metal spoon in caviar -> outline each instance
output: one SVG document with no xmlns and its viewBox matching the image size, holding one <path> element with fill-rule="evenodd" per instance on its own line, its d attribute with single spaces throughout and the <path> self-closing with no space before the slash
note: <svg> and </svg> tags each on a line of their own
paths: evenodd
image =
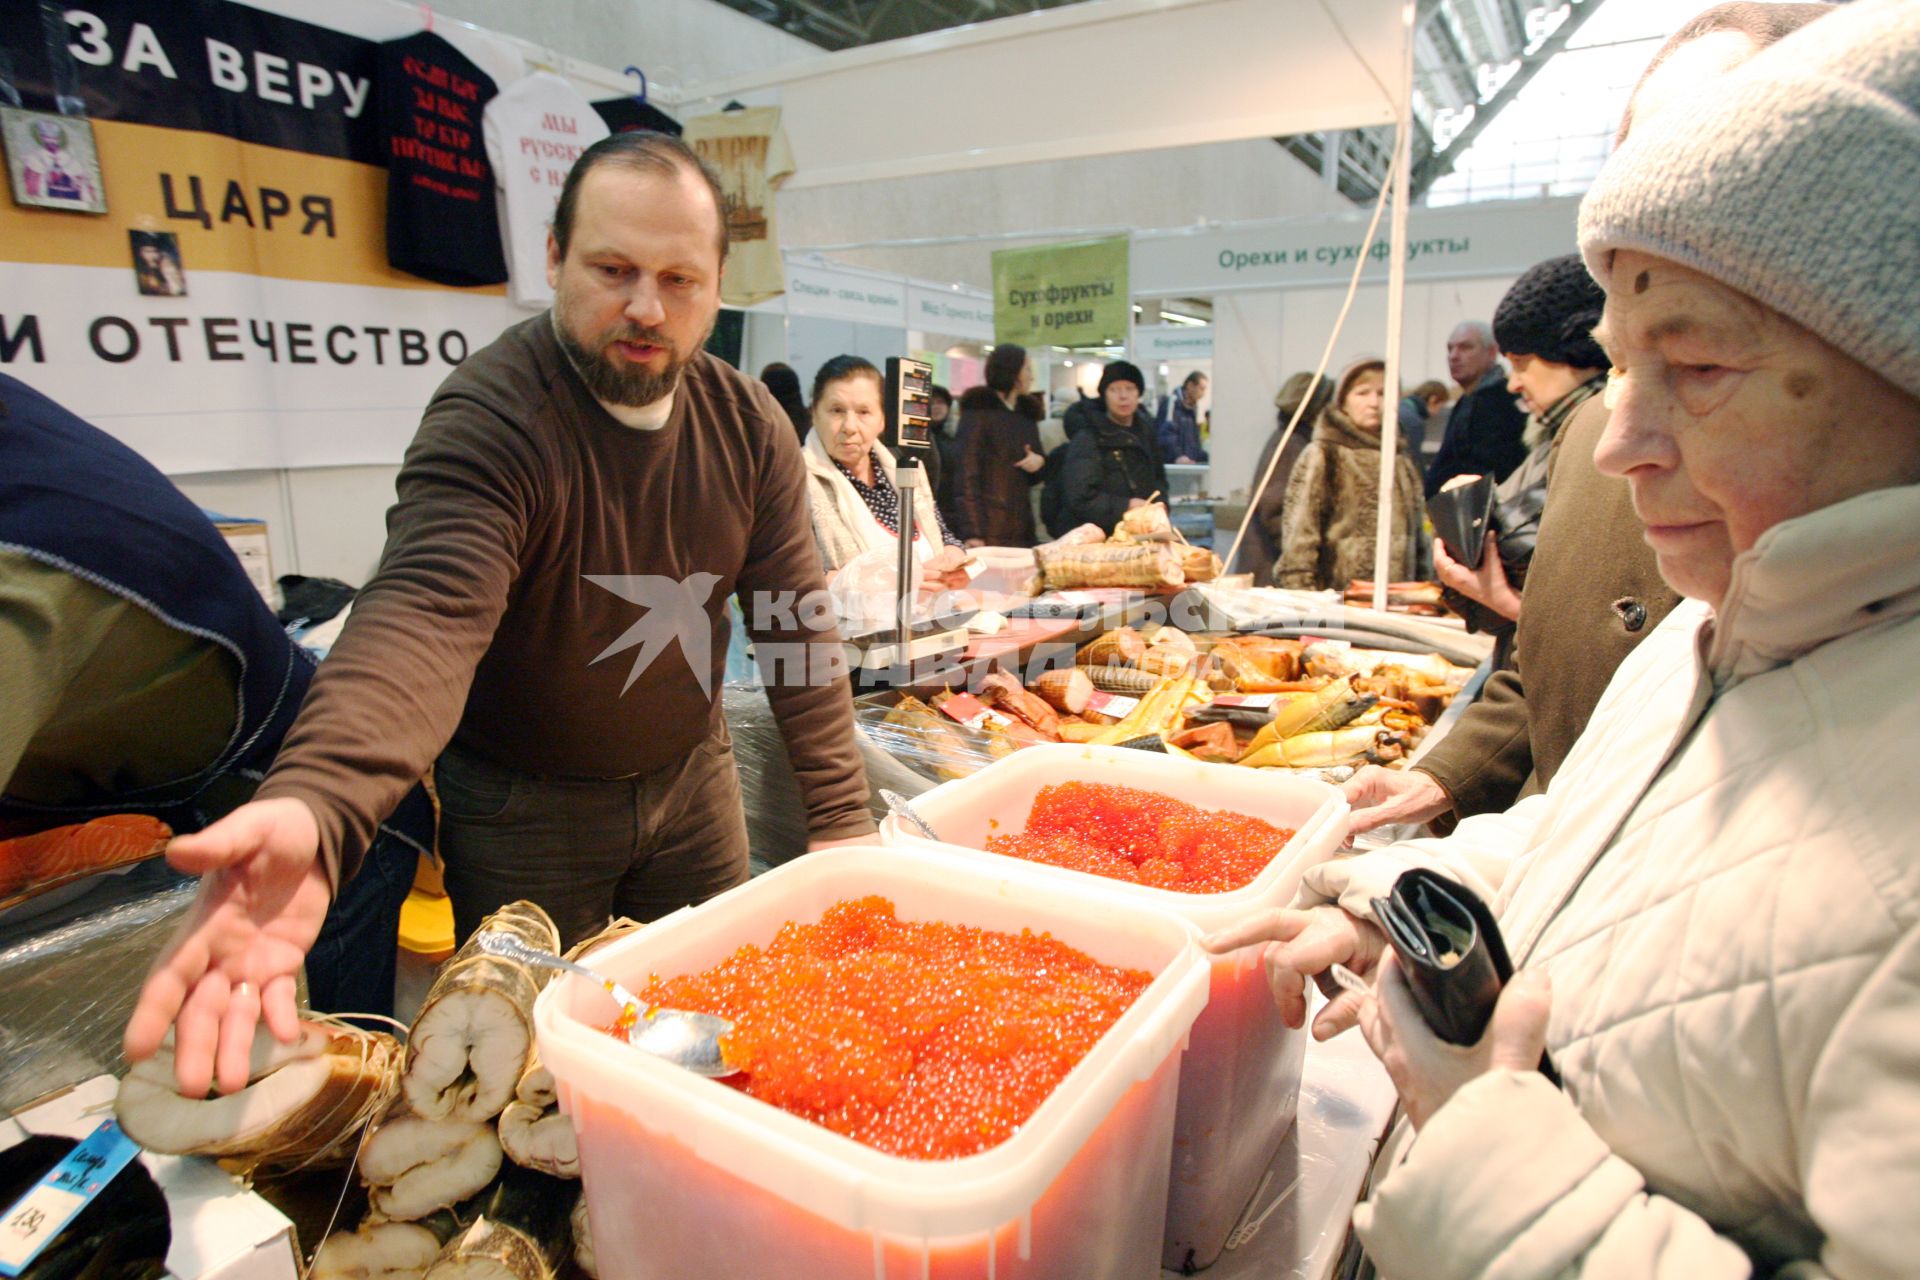
<svg viewBox="0 0 1920 1280">
<path fill-rule="evenodd" d="M 583 976 L 604 988 L 622 1008 L 614 1027 L 631 1046 L 703 1076 L 718 1078 L 732 1075 L 739 1069 L 726 1061 L 719 1039 L 735 1030 L 731 1021 L 715 1015 L 645 1005 L 622 985 L 579 964 L 527 946 L 512 935 L 490 929 L 477 934 L 478 945 L 484 952 L 519 962 Z"/>
<path fill-rule="evenodd" d="M 909 798 L 900 793 L 891 790 L 881 789 L 879 795 L 893 813 L 898 813 L 929 839 L 938 840 L 938 836 L 930 825 L 913 807 Z"/>
</svg>

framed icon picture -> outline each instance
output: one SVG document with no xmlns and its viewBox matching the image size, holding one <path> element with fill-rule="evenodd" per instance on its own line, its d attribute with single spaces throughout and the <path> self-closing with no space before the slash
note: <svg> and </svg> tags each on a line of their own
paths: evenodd
<svg viewBox="0 0 1920 1280">
<path fill-rule="evenodd" d="M 105 213 L 107 208 L 91 123 L 86 119 L 0 106 L 0 138 L 4 138 L 8 169 L 14 201 L 19 205 L 91 213 Z"/>
<path fill-rule="evenodd" d="M 187 284 L 181 259 L 177 235 L 172 232 L 133 230 L 129 232 L 133 271 L 138 292 L 143 296 L 182 297 L 187 295 Z"/>
</svg>

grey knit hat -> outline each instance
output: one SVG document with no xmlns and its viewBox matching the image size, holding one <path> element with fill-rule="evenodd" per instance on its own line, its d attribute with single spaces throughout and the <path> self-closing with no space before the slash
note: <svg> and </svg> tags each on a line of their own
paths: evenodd
<svg viewBox="0 0 1920 1280">
<path fill-rule="evenodd" d="M 1693 268 L 1779 311 L 1915 397 L 1920 397 L 1920 0 L 1857 0 L 1784 39 L 1685 101 L 1636 126 L 1582 201 L 1578 241 L 1589 270 L 1608 288 L 1614 251 L 1632 248 Z"/>
</svg>

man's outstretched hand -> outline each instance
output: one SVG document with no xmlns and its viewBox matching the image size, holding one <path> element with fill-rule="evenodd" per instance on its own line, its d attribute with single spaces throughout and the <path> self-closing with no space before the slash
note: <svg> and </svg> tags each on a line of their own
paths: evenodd
<svg viewBox="0 0 1920 1280">
<path fill-rule="evenodd" d="M 248 803 L 199 833 L 173 839 L 166 854 L 174 869 L 203 877 L 191 914 L 153 965 L 125 1033 L 125 1048 L 130 1061 L 150 1058 L 173 1028 L 176 1077 L 182 1095 L 203 1098 L 216 1077 L 221 1093 L 234 1093 L 247 1085 L 250 1047 L 257 1023 L 263 1015 L 276 1038 L 289 1043 L 299 1034 L 295 1002 L 296 974 L 327 915 L 332 890 L 318 856 L 319 831 L 312 811 L 301 800 L 282 798 Z"/>
</svg>

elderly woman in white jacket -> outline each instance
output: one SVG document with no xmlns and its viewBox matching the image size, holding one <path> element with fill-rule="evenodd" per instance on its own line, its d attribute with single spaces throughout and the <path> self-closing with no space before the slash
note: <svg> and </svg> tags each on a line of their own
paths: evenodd
<svg viewBox="0 0 1920 1280">
<path fill-rule="evenodd" d="M 859 356 L 841 355 L 826 362 L 816 374 L 810 408 L 812 427 L 803 444 L 814 533 L 829 578 L 860 554 L 876 551 L 897 554 L 900 503 L 895 481 L 896 460 L 879 438 L 884 428 L 882 377 L 877 367 Z M 965 577 L 959 571 L 965 554 L 936 505 L 931 484 L 921 483 L 915 495 L 915 541 L 922 569 L 934 584 L 964 585 Z"/>
<path fill-rule="evenodd" d="M 1549 793 L 1462 824 L 1454 835 L 1337 859 L 1308 873 L 1306 909 L 1269 913 L 1209 940 L 1219 950 L 1262 940 L 1278 1000 L 1296 1024 L 1305 1011 L 1301 974 L 1325 981 L 1334 962 L 1376 978 L 1373 995 L 1340 994 L 1315 1022 L 1321 1038 L 1356 1020 L 1394 1079 L 1417 1134 L 1354 1218 L 1372 1258 L 1389 1278 L 1920 1275 L 1920 839 L 1914 833 L 1920 746 L 1920 209 L 1920 10 L 1913 0 L 1858 0 L 1768 50 L 1697 97 L 1637 126 L 1582 204 L 1580 247 L 1608 297 L 1600 335 L 1613 363 L 1613 415 L 1595 462 L 1626 480 L 1664 577 L 1689 598 L 1623 665 Z M 1480 1044 L 1457 1050 L 1427 1032 L 1368 905 L 1411 866 L 1437 868 L 1493 902 L 1517 970 Z M 1545 1047 L 1564 1084 L 1533 1069 Z"/>
</svg>

